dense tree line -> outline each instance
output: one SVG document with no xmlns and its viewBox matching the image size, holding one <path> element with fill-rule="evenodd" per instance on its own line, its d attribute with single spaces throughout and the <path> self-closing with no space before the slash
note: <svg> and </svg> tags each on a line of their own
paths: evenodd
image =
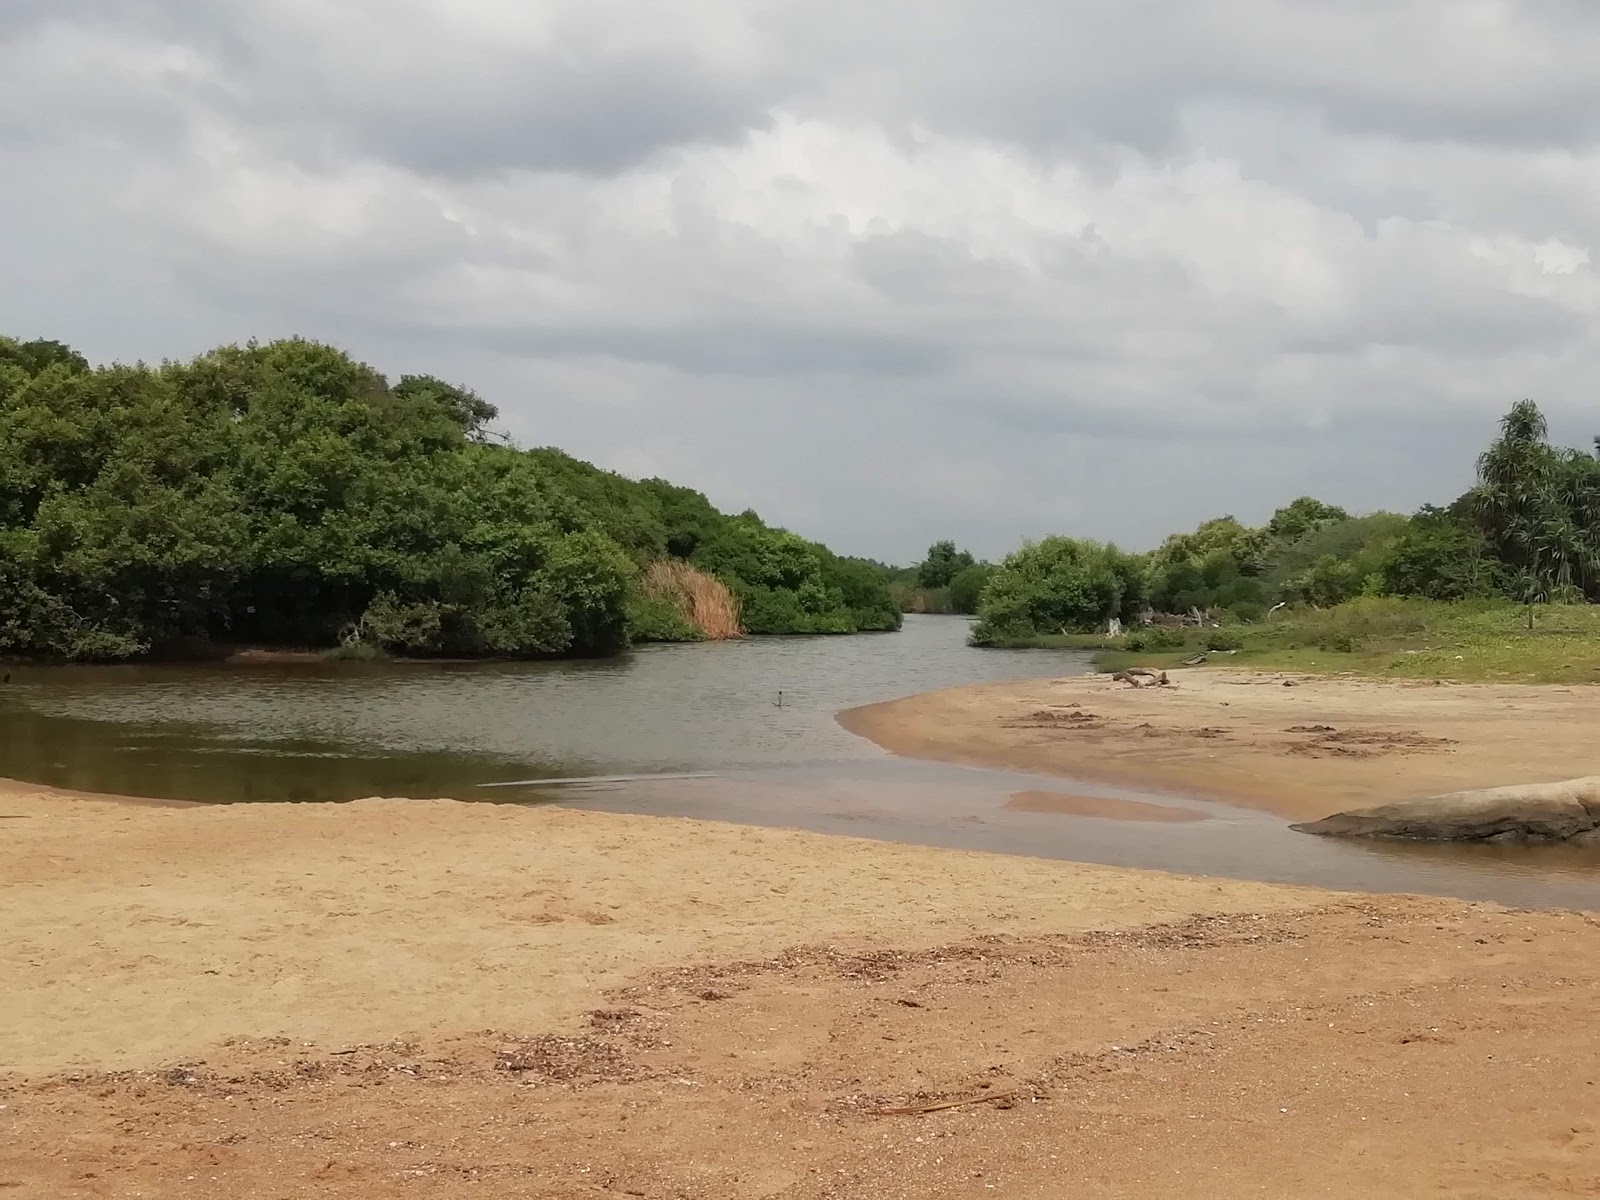
<svg viewBox="0 0 1600 1200">
<path fill-rule="evenodd" d="M 641 637 L 693 637 L 680 617 L 642 594 L 639 571 L 655 560 L 680 559 L 719 577 L 738 596 L 747 633 L 836 633 L 897 628 L 901 617 L 880 571 L 746 514 L 723 515 L 700 493 L 659 480 L 631 481 L 551 449 L 519 450 L 488 436 L 496 409 L 469 391 L 428 376 L 405 376 L 394 383 L 334 348 L 301 339 L 220 348 L 188 362 L 96 368 L 60 342 L 0 340 L 0 653 L 115 660 L 181 641 L 356 647 L 417 654 L 606 655 Z"/>
<path fill-rule="evenodd" d="M 1277 605 L 1333 606 L 1361 595 L 1417 597 L 1445 601 L 1502 597 L 1524 602 L 1600 600 L 1600 438 L 1594 452 L 1550 446 L 1545 420 L 1533 402 L 1516 404 L 1502 421 L 1499 435 L 1479 458 L 1477 485 L 1446 507 L 1426 506 L 1411 516 L 1382 512 L 1357 516 L 1307 496 L 1282 507 L 1261 527 L 1248 527 L 1229 515 L 1206 521 L 1190 533 L 1173 534 L 1149 554 L 1131 554 L 1091 541 L 1057 537 L 1026 545 L 1003 562 L 984 586 L 974 638 L 981 644 L 1003 644 L 1055 633 L 1101 630 L 1112 617 L 1126 621 L 1148 610 L 1173 613 L 1211 612 L 1242 621 L 1259 620 Z"/>
<path fill-rule="evenodd" d="M 890 584 L 891 594 L 904 612 L 946 614 L 976 614 L 981 594 L 994 570 L 992 564 L 977 561 L 971 553 L 957 547 L 954 541 L 942 540 L 931 545 L 922 561 L 914 566 L 897 568 L 875 564 Z"/>
</svg>

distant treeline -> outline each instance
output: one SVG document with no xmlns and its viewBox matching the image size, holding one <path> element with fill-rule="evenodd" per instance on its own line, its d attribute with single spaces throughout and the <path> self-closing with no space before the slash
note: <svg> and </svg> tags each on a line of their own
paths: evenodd
<svg viewBox="0 0 1600 1200">
<path fill-rule="evenodd" d="M 975 614 L 982 591 L 994 569 L 991 564 L 975 561 L 970 553 L 958 549 L 953 541 L 941 541 L 931 545 L 922 563 L 909 567 L 879 567 L 889 583 L 891 593 L 901 610 L 908 613 L 959 614 Z"/>
<path fill-rule="evenodd" d="M 667 561 L 696 569 L 666 573 L 680 590 L 702 575 L 721 582 L 737 603 L 716 606 L 753 635 L 897 629 L 902 618 L 881 569 L 764 523 L 755 513 L 721 514 L 701 493 L 657 479 L 632 481 L 551 449 L 517 450 L 488 433 L 497 410 L 466 389 L 423 375 L 390 380 L 334 348 L 301 339 L 220 348 L 188 362 L 95 367 L 60 342 L 0 339 L 0 654 L 115 660 L 186 642 L 312 646 L 424 655 L 609 655 L 640 639 L 697 639 L 693 604 L 645 583 L 651 566 Z"/>
<path fill-rule="evenodd" d="M 1544 418 L 1532 401 L 1516 404 L 1502 421 L 1499 436 L 1479 457 L 1477 486 L 1445 507 L 1427 506 L 1412 516 L 1383 512 L 1360 516 L 1305 496 L 1283 507 L 1262 527 L 1248 527 L 1228 515 L 1204 522 L 1192 533 L 1173 534 L 1151 553 L 1131 553 L 1091 540 L 1055 536 L 1024 545 L 996 568 L 983 587 L 973 639 L 980 645 L 1019 644 L 1049 634 L 1101 630 L 1112 617 L 1131 624 L 1147 611 L 1187 613 L 1197 610 L 1240 622 L 1257 621 L 1277 605 L 1329 607 L 1365 594 L 1447 600 L 1501 597 L 1526 603 L 1600 601 L 1600 457 L 1591 452 L 1550 446 Z"/>
</svg>

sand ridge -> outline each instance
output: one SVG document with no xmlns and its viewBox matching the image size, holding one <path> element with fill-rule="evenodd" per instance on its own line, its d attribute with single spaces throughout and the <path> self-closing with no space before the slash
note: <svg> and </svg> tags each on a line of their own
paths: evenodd
<svg viewBox="0 0 1600 1200">
<path fill-rule="evenodd" d="M 846 728 L 896 753 L 968 765 L 1005 767 L 1192 795 L 1260 808 L 1296 819 L 1319 818 L 1344 809 L 1447 792 L 1516 783 L 1553 782 L 1596 773 L 1594 730 L 1600 686 L 1454 685 L 1203 669 L 1172 673 L 1173 687 L 1131 688 L 1101 674 L 989 684 L 929 693 L 848 711 L 839 718 Z"/>
</svg>

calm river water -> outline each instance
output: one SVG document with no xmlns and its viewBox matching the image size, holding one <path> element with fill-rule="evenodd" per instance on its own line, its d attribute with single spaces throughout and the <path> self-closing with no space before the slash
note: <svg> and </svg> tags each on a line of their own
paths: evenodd
<svg viewBox="0 0 1600 1200">
<path fill-rule="evenodd" d="M 1071 651 L 978 651 L 964 644 L 969 623 L 959 618 L 910 616 L 900 634 L 642 647 L 622 659 L 591 663 L 167 665 L 12 669 L 13 681 L 0 689 L 0 775 L 90 791 L 210 801 L 339 800 L 377 794 L 520 802 L 557 800 L 572 806 L 750 822 L 954 847 L 1366 890 L 1427 892 L 1526 904 L 1600 909 L 1600 852 L 1331 842 L 1293 833 L 1274 817 L 1183 798 L 1213 819 L 1195 824 L 1162 825 L 1013 811 L 1003 806 L 1012 792 L 1039 789 L 1171 802 L 1173 798 L 1081 782 L 896 759 L 841 729 L 834 714 L 847 707 L 948 686 L 1007 678 L 1060 676 L 1089 670 L 1087 656 Z"/>
</svg>

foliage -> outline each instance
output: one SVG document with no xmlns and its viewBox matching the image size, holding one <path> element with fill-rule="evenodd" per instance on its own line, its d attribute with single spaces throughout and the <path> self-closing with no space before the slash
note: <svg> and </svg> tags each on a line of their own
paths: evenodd
<svg viewBox="0 0 1600 1200">
<path fill-rule="evenodd" d="M 608 655 L 625 648 L 637 627 L 652 636 L 680 633 L 642 594 L 643 570 L 659 560 L 690 560 L 719 577 L 749 608 L 753 633 L 898 628 L 899 614 L 879 573 L 747 515 L 725 517 L 700 494 L 659 480 L 633 481 L 549 449 L 520 452 L 487 433 L 496 409 L 469 391 L 428 376 L 404 376 L 396 384 L 333 348 L 302 339 L 223 347 L 184 363 L 95 368 L 59 342 L 0 340 L 0 653 L 122 659 L 180 639 L 346 647 L 345 653 L 544 655 Z"/>
<path fill-rule="evenodd" d="M 635 637 L 640 640 L 676 641 L 693 640 L 727 640 L 739 637 L 741 632 L 738 603 L 730 589 L 719 579 L 679 560 L 663 560 L 650 565 L 643 575 L 638 603 L 645 609 L 632 623 Z"/>
<path fill-rule="evenodd" d="M 1283 542 L 1293 542 L 1330 524 L 1347 520 L 1350 515 L 1343 509 L 1320 501 L 1308 496 L 1302 496 L 1275 511 L 1266 528 L 1266 532 L 1273 538 Z"/>
<path fill-rule="evenodd" d="M 1043 632 L 1092 630 L 1114 616 L 1131 621 L 1146 602 L 1146 565 L 1142 556 L 1126 554 L 1110 544 L 1052 536 L 1036 543 L 1027 543 L 998 567 L 983 592 L 979 619 L 971 638 L 976 645 L 1003 645 L 1022 642 Z"/>
<path fill-rule="evenodd" d="M 930 548 L 928 559 L 914 567 L 895 569 L 873 564 L 888 580 L 891 595 L 901 612 L 974 615 L 977 611 L 981 594 L 995 568 L 987 562 L 974 562 L 970 553 L 955 550 L 952 542 L 940 542 Z M 944 579 L 947 569 L 966 563 L 942 584 L 931 586 L 922 581 L 926 578 Z"/>
<path fill-rule="evenodd" d="M 948 590 L 950 610 L 960 614 L 976 614 L 984 591 L 994 574 L 995 568 L 987 563 L 975 563 L 960 571 L 951 579 Z"/>
<path fill-rule="evenodd" d="M 1155 607 L 1170 612 L 1224 608 L 1243 603 L 1260 603 L 1268 593 L 1261 578 L 1268 566 L 1269 540 L 1264 530 L 1249 529 L 1229 515 L 1202 523 L 1193 534 L 1175 534 L 1168 537 L 1151 557 L 1152 582 L 1151 599 Z"/>
<path fill-rule="evenodd" d="M 1600 597 L 1600 458 L 1581 450 L 1559 450 L 1547 444 L 1547 423 L 1536 405 L 1526 400 L 1514 405 L 1502 420 L 1500 435 L 1478 459 L 1478 482 L 1470 496 L 1478 527 L 1507 573 L 1519 598 L 1538 594 L 1550 598 Z"/>
<path fill-rule="evenodd" d="M 1218 631 L 1192 631 L 1192 640 L 1163 654 L 1155 647 L 1134 644 L 1138 635 L 1118 640 L 1100 636 L 1050 639 L 1046 644 L 1079 646 L 1101 650 L 1096 663 L 1105 670 L 1137 663 L 1171 670 L 1218 632 L 1236 635 L 1241 649 L 1227 658 L 1228 665 L 1275 670 L 1351 672 L 1382 677 L 1427 680 L 1600 683 L 1600 605 L 1552 605 L 1542 610 L 1534 629 L 1527 628 L 1525 609 L 1506 599 L 1446 602 L 1388 597 L 1362 597 L 1331 609 L 1300 609 L 1290 617 Z"/>
<path fill-rule="evenodd" d="M 959 573 L 974 565 L 975 560 L 971 554 L 963 550 L 958 550 L 954 541 L 938 541 L 930 547 L 924 560 L 917 569 L 917 580 L 921 587 L 928 589 L 947 588 Z"/>
<path fill-rule="evenodd" d="M 1505 569 L 1482 533 L 1473 525 L 1454 516 L 1451 512 L 1429 505 L 1418 511 L 1395 543 L 1382 567 L 1383 587 L 1390 594 L 1438 600 L 1458 600 L 1484 597 L 1506 590 Z"/>
</svg>

